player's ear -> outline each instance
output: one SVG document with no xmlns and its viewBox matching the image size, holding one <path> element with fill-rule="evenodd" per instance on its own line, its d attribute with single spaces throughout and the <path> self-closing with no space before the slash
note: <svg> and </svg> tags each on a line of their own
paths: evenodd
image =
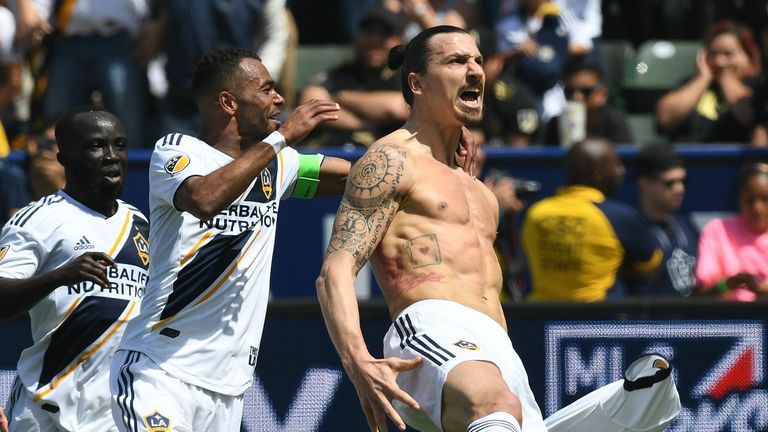
<svg viewBox="0 0 768 432">
<path fill-rule="evenodd" d="M 410 89 L 413 94 L 421 94 L 422 90 L 422 86 L 421 77 L 414 72 L 408 73 L 407 82 Z"/>
<path fill-rule="evenodd" d="M 232 115 L 237 111 L 238 106 L 238 102 L 236 97 L 232 94 L 227 91 L 221 91 L 218 95 L 218 104 L 227 114 Z"/>
<path fill-rule="evenodd" d="M 63 166 L 66 167 L 67 165 L 66 148 L 62 146 L 59 146 L 59 150 L 56 154 L 56 158 L 59 163 Z"/>
</svg>

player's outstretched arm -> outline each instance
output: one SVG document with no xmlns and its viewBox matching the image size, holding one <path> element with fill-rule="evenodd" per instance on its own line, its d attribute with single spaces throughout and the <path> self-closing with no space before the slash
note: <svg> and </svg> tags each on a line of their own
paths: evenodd
<svg viewBox="0 0 768 432">
<path fill-rule="evenodd" d="M 283 137 L 271 135 L 264 141 L 250 146 L 234 161 L 204 176 L 196 176 L 186 179 L 179 187 L 174 197 L 174 205 L 179 209 L 190 213 L 203 220 L 210 219 L 235 201 L 247 188 L 253 180 L 276 155 L 276 151 L 287 145 L 294 145 L 302 139 L 318 125 L 323 122 L 336 120 L 339 107 L 335 102 L 314 100 L 296 108 L 287 118 L 278 131 Z"/>
<path fill-rule="evenodd" d="M 81 255 L 76 259 L 58 269 L 25 279 L 0 278 L 0 319 L 10 319 L 25 313 L 57 287 L 85 282 L 91 282 L 105 288 L 109 287 L 109 282 L 107 274 L 107 267 L 116 265 L 115 261 L 107 254 L 100 252 L 88 252 Z"/>
<path fill-rule="evenodd" d="M 351 162 L 344 159 L 332 157 L 325 157 L 322 162 L 319 173 L 319 181 L 316 196 L 328 196 L 341 195 L 345 190 L 346 183 L 351 167 Z"/>
<path fill-rule="evenodd" d="M 396 385 L 397 373 L 415 368 L 422 359 L 404 360 L 398 358 L 376 359 L 370 355 L 361 332 L 358 307 L 354 289 L 354 278 L 384 236 L 399 207 L 399 201 L 404 189 L 404 175 L 406 155 L 394 145 L 382 145 L 371 149 L 355 164 L 350 172 L 344 196 L 337 213 L 327 254 L 316 284 L 318 296 L 328 330 L 346 371 L 355 386 L 371 431 L 387 431 L 386 416 L 390 418 L 403 431 L 406 426 L 390 402 L 395 398 L 417 410 L 419 406 L 414 399 Z"/>
</svg>

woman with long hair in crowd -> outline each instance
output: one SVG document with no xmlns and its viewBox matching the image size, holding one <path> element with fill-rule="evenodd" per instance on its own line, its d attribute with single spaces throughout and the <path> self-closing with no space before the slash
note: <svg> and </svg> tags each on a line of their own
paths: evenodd
<svg viewBox="0 0 768 432">
<path fill-rule="evenodd" d="M 695 76 L 678 88 L 664 95 L 657 104 L 657 123 L 660 130 L 678 142 L 735 142 L 746 143 L 750 141 L 753 121 L 753 96 L 756 79 L 761 71 L 760 53 L 752 33 L 745 25 L 733 21 L 725 20 L 713 24 L 706 33 L 704 39 L 705 47 L 697 56 L 697 72 Z"/>
</svg>

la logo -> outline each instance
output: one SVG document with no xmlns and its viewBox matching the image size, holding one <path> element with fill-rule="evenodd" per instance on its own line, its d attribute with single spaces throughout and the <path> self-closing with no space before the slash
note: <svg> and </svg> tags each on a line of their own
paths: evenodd
<svg viewBox="0 0 768 432">
<path fill-rule="evenodd" d="M 150 414 L 144 417 L 143 418 L 144 423 L 148 430 L 148 432 L 171 432 L 171 424 L 170 419 L 164 416 L 156 410 Z"/>
</svg>

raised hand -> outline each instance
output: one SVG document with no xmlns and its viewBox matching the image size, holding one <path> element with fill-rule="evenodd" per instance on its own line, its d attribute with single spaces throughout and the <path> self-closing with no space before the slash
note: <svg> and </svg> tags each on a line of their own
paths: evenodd
<svg viewBox="0 0 768 432">
<path fill-rule="evenodd" d="M 81 255 L 73 261 L 55 270 L 61 281 L 60 285 L 70 285 L 86 281 L 92 282 L 100 286 L 105 288 L 109 287 L 109 281 L 107 273 L 107 267 L 116 265 L 114 259 L 102 252 L 88 252 Z"/>
<path fill-rule="evenodd" d="M 464 171 L 473 176 L 477 176 L 476 167 L 476 153 L 479 145 L 476 141 L 471 131 L 466 127 L 462 125 L 462 132 L 455 157 L 457 163 L 462 166 Z"/>
<path fill-rule="evenodd" d="M 397 375 L 401 372 L 412 370 L 420 365 L 423 360 L 419 357 L 407 360 L 396 358 L 377 359 L 370 357 L 363 361 L 358 361 L 346 369 L 355 387 L 369 426 L 372 432 L 384 432 L 388 430 L 386 422 L 388 416 L 400 430 L 405 430 L 405 424 L 390 401 L 397 400 L 415 410 L 419 409 L 418 403 L 408 394 L 401 389 L 396 383 Z"/>
<path fill-rule="evenodd" d="M 334 121 L 338 119 L 338 112 L 340 109 L 338 103 L 326 100 L 312 100 L 307 103 L 299 106 L 286 118 L 279 130 L 279 131 L 285 138 L 288 145 L 294 145 L 309 134 L 313 129 L 323 122 Z"/>
<path fill-rule="evenodd" d="M 697 53 L 696 62 L 698 72 L 699 76 L 710 80 L 714 79 L 715 74 L 708 62 L 708 56 L 706 50 L 702 49 Z"/>
<path fill-rule="evenodd" d="M 18 8 L 16 17 L 17 23 L 16 35 L 19 45 L 23 48 L 28 50 L 33 49 L 40 45 L 45 35 L 50 34 L 53 30 L 52 26 L 40 15 L 30 1 L 20 1 L 17 6 Z"/>
<path fill-rule="evenodd" d="M 502 177 L 497 179 L 489 177 L 484 180 L 484 184 L 493 192 L 499 204 L 500 210 L 507 212 L 520 213 L 524 208 L 524 203 L 517 197 L 514 179 L 510 177 Z"/>
</svg>

